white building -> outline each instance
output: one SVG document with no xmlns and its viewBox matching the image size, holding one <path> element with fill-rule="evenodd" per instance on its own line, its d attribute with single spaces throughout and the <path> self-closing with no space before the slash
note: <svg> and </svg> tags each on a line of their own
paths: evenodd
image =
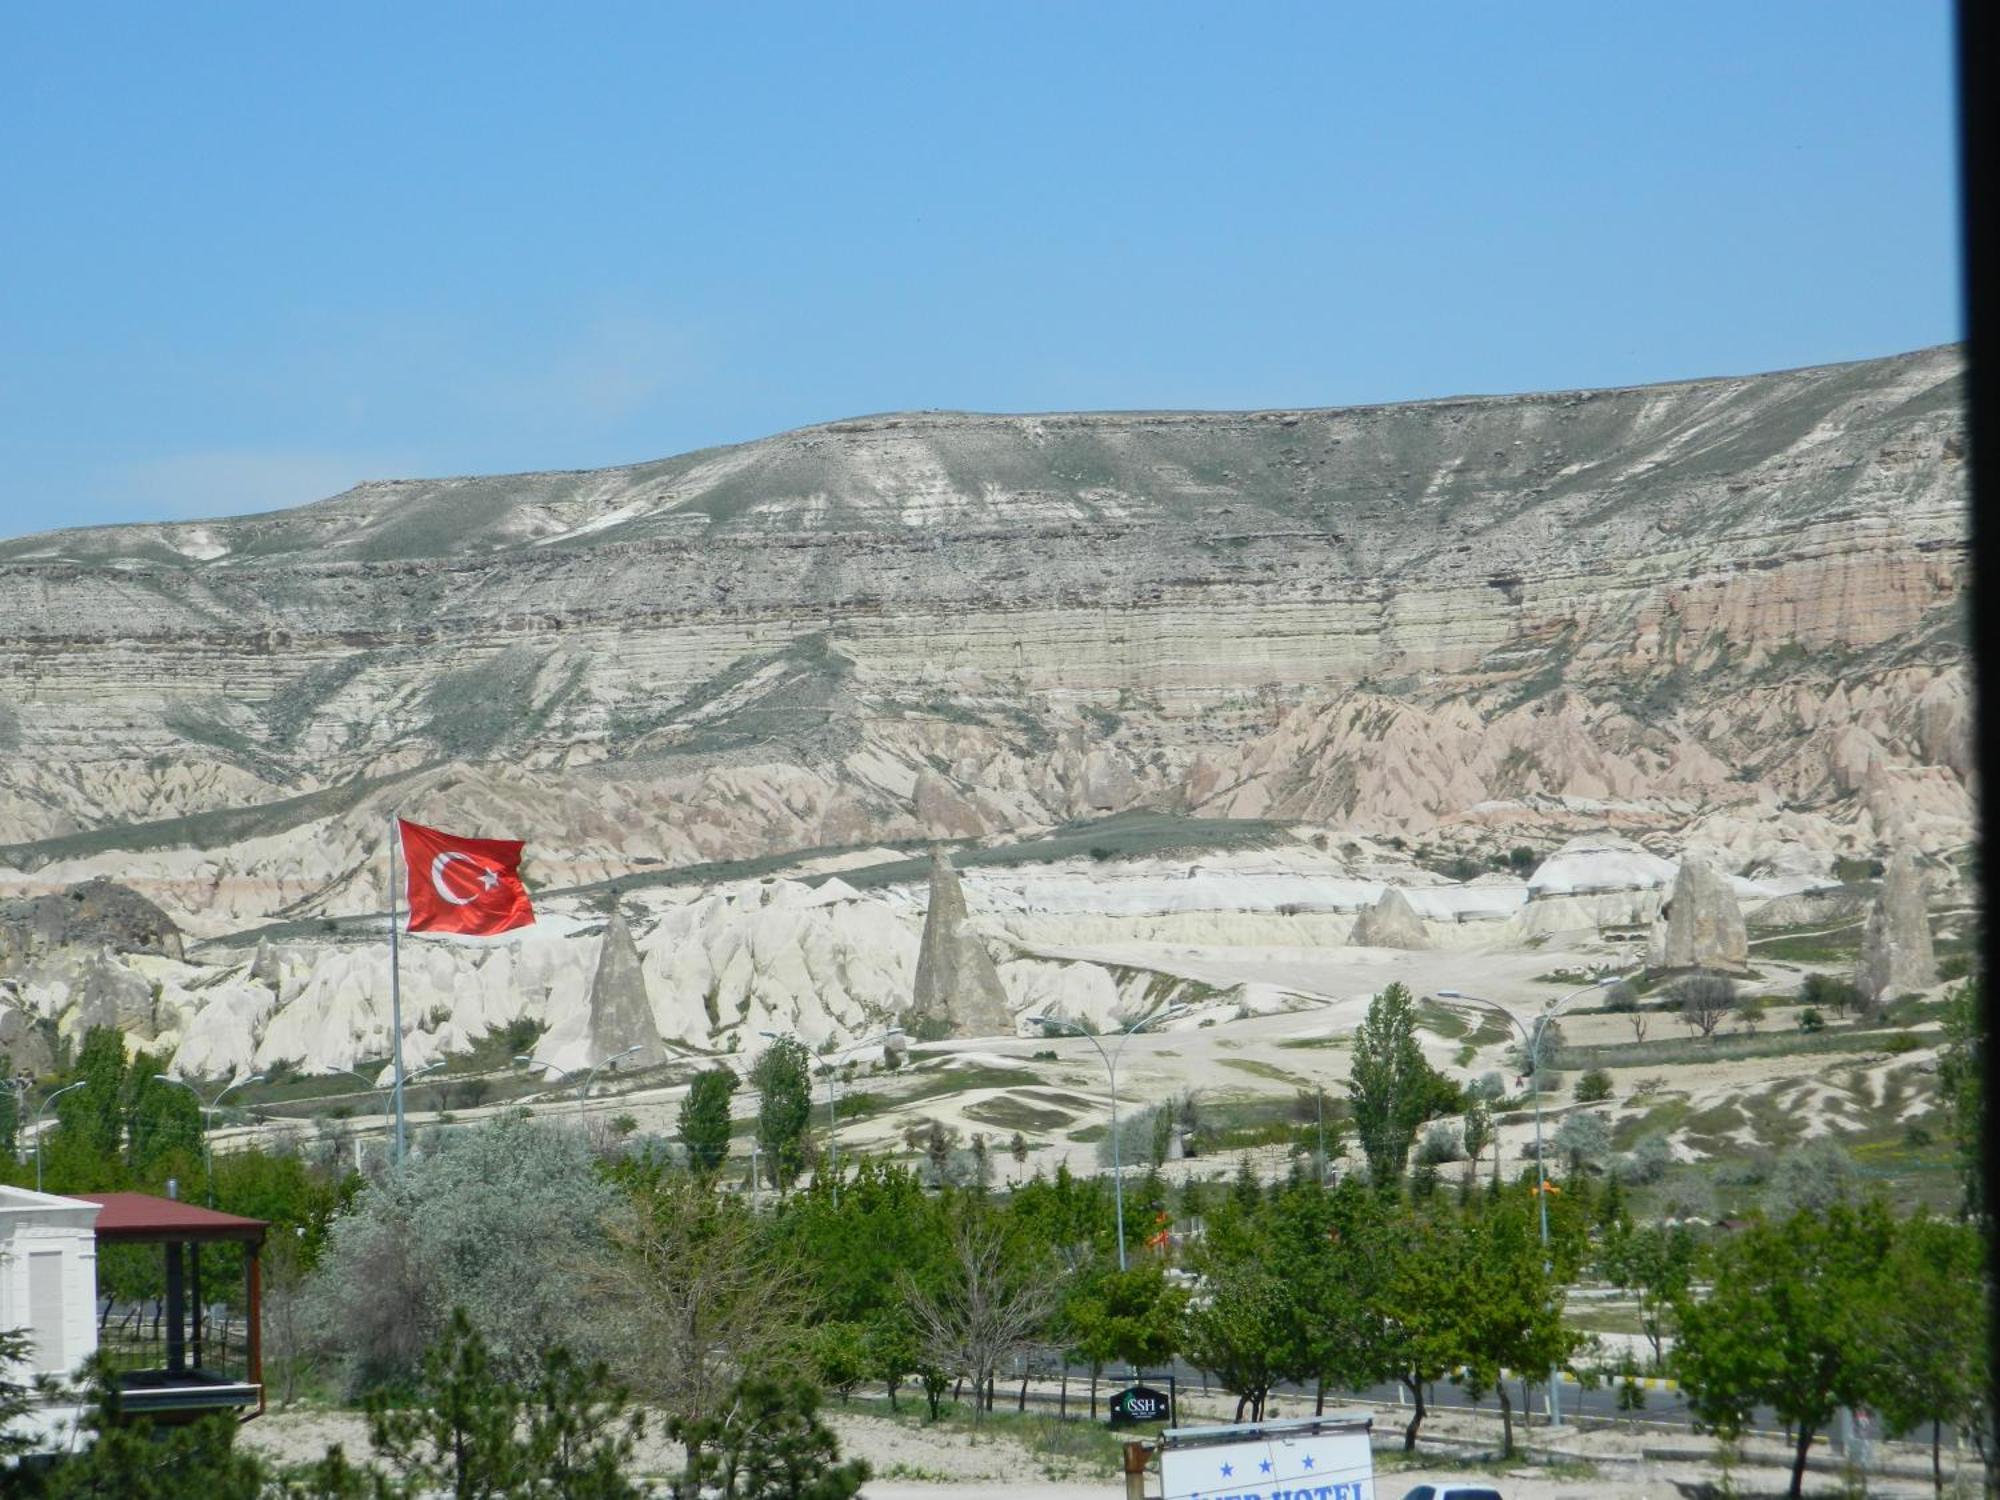
<svg viewBox="0 0 2000 1500">
<path fill-rule="evenodd" d="M 0 1330 L 25 1332 L 31 1342 L 26 1364 L 16 1362 L 4 1372 L 10 1382 L 30 1386 L 39 1375 L 69 1377 L 97 1349 L 96 1288 L 96 1221 L 101 1210 L 99 1204 L 0 1184 Z M 37 1435 L 37 1449 L 66 1447 L 79 1410 L 74 1402 L 40 1405 L 26 1421 Z"/>
</svg>

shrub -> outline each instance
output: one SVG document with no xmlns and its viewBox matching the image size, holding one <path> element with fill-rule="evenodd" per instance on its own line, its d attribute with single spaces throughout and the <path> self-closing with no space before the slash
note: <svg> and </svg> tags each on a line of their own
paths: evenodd
<svg viewBox="0 0 2000 1500">
<path fill-rule="evenodd" d="M 1948 981 L 1965 978 L 1971 970 L 1971 956 L 1966 953 L 1957 953 L 1944 956 L 1938 961 L 1937 970 L 1940 979 Z"/>
<path fill-rule="evenodd" d="M 1564 1119 L 1554 1134 L 1553 1143 L 1557 1153 L 1567 1162 L 1570 1175 L 1604 1164 L 1611 1156 L 1611 1137 L 1609 1125 L 1599 1112 L 1575 1113 Z"/>
<path fill-rule="evenodd" d="M 1803 1034 L 1814 1034 L 1824 1031 L 1826 1024 L 1824 1016 L 1817 1008 L 1808 1006 L 1798 1015 L 1798 1028 Z"/>
<path fill-rule="evenodd" d="M 1864 1008 L 1864 998 L 1855 984 L 1847 979 L 1825 974 L 1811 974 L 1801 982 L 1799 997 L 1801 1004 L 1844 1016 L 1850 1009 L 1858 1011 Z"/>
<path fill-rule="evenodd" d="M 1609 1012 L 1625 1014 L 1636 1012 L 1641 1004 L 1638 992 L 1629 982 L 1620 980 L 1607 987 L 1603 997 L 1603 1008 Z"/>
<path fill-rule="evenodd" d="M 1417 1161 L 1420 1166 L 1433 1166 L 1465 1159 L 1465 1153 L 1459 1130 L 1440 1120 L 1429 1125 L 1421 1139 L 1417 1152 Z"/>
<path fill-rule="evenodd" d="M 1916 1035 L 1904 1033 L 1887 1037 L 1882 1044 L 1882 1050 L 1891 1055 L 1901 1055 L 1918 1049 L 1925 1045 L 1924 1040 Z"/>
<path fill-rule="evenodd" d="M 1821 1136 L 1782 1156 L 1772 1174 L 1770 1196 L 1774 1209 L 1787 1214 L 1802 1211 L 1820 1212 L 1852 1196 L 1858 1175 L 1850 1156 L 1837 1142 Z"/>
<path fill-rule="evenodd" d="M 1573 1096 L 1578 1103 L 1595 1103 L 1609 1100 L 1613 1094 L 1613 1083 L 1609 1073 L 1602 1069 L 1591 1069 L 1580 1075 L 1574 1086 Z"/>
<path fill-rule="evenodd" d="M 1671 1160 L 1671 1150 L 1664 1136 L 1652 1135 L 1641 1139 L 1631 1151 L 1616 1158 L 1613 1163 L 1612 1174 L 1619 1182 L 1629 1185 L 1649 1184 L 1663 1180 Z"/>
<path fill-rule="evenodd" d="M 585 1276 L 604 1241 L 603 1226 L 621 1197 L 596 1171 L 581 1134 L 508 1116 L 483 1127 L 445 1134 L 433 1148 L 363 1190 L 351 1210 L 332 1221 L 312 1291 L 316 1320 L 349 1358 L 349 1381 L 360 1386 L 409 1376 L 454 1305 L 463 1306 L 499 1364 L 515 1374 L 527 1371 L 544 1348 L 560 1342 L 577 1348 L 594 1332 Z"/>
</svg>

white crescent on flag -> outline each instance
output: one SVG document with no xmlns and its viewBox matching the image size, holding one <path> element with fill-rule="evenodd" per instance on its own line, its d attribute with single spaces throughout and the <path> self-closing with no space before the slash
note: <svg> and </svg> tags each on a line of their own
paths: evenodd
<svg viewBox="0 0 2000 1500">
<path fill-rule="evenodd" d="M 500 877 L 490 868 L 460 850 L 445 850 L 433 859 L 430 871 L 431 882 L 439 897 L 455 906 L 469 905 L 485 891 L 492 890 L 498 883 Z M 455 894 L 447 885 L 443 878 L 446 867 L 453 861 L 462 861 L 478 872 L 479 889 L 464 895 Z"/>
</svg>

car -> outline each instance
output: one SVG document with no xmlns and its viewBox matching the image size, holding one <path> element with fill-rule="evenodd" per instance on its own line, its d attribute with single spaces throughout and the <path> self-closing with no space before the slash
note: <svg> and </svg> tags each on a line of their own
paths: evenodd
<svg viewBox="0 0 2000 1500">
<path fill-rule="evenodd" d="M 1454 1484 L 1431 1485 L 1427 1484 L 1414 1487 L 1405 1494 L 1402 1500 L 1503 1500 L 1499 1492 L 1489 1485 L 1471 1484 L 1460 1485 Z"/>
</svg>

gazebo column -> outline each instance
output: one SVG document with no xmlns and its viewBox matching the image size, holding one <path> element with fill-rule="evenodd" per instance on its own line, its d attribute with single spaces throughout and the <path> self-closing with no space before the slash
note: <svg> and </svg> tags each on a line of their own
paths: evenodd
<svg viewBox="0 0 2000 1500">
<path fill-rule="evenodd" d="M 196 1370 L 203 1368 L 203 1327 L 205 1303 L 201 1271 L 202 1249 L 200 1242 L 191 1242 L 188 1247 L 192 1312 L 191 1367 Z"/>
<path fill-rule="evenodd" d="M 166 1369 L 169 1374 L 180 1375 L 186 1373 L 186 1302 L 183 1271 L 184 1247 L 181 1241 L 168 1241 L 165 1247 L 166 1314 L 167 1321 L 166 1344 Z"/>
</svg>

